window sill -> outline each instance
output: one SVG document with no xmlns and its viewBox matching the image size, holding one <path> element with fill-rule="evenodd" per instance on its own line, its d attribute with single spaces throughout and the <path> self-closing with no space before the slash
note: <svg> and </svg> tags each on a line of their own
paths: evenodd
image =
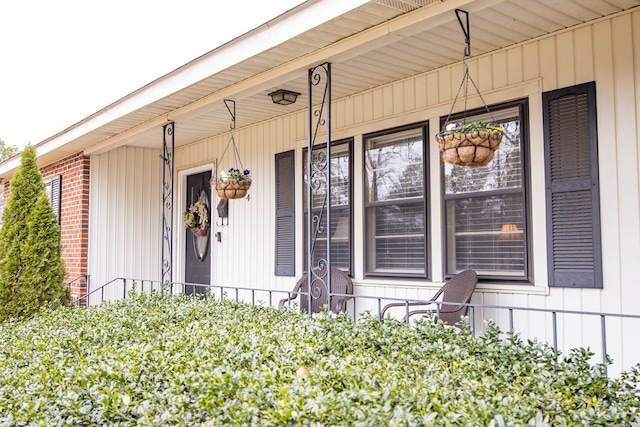
<svg viewBox="0 0 640 427">
<path fill-rule="evenodd" d="M 354 278 L 353 283 L 356 288 L 360 287 L 385 288 L 397 289 L 401 288 L 408 289 L 424 288 L 438 290 L 445 282 L 433 281 L 429 281 L 422 279 L 410 280 L 412 279 L 400 279 L 396 280 L 386 279 L 369 279 L 355 280 Z M 549 288 L 546 286 L 537 286 L 533 284 L 526 284 L 514 282 L 504 283 L 479 282 L 476 288 L 476 292 L 485 293 L 518 294 L 537 295 L 544 296 L 549 295 Z"/>
</svg>

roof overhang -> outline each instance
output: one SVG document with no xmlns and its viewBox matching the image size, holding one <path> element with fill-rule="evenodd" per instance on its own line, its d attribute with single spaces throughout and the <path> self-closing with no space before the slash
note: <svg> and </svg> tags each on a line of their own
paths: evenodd
<svg viewBox="0 0 640 427">
<path fill-rule="evenodd" d="M 163 124 L 176 122 L 176 147 L 229 131 L 229 116 L 222 100 L 234 99 L 238 106 L 238 126 L 246 126 L 307 108 L 307 70 L 323 62 L 332 62 L 332 92 L 334 100 L 414 75 L 461 61 L 464 48 L 464 38 L 455 14 L 456 8 L 469 12 L 472 52 L 475 56 L 608 16 L 632 7 L 640 7 L 640 0 L 565 0 L 552 5 L 542 0 L 314 0 L 308 1 L 246 34 L 219 47 L 139 89 L 66 129 L 36 145 L 39 163 L 45 165 L 81 151 L 88 155 L 100 154 L 121 146 L 162 147 Z M 280 87 L 302 93 L 296 103 L 285 107 L 273 104 L 268 94 Z M 11 177 L 21 162 L 18 156 L 0 164 L 0 178 Z"/>
</svg>

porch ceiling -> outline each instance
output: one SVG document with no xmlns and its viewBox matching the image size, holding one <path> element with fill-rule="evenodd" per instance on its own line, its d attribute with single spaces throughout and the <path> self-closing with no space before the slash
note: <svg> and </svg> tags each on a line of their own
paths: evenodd
<svg viewBox="0 0 640 427">
<path fill-rule="evenodd" d="M 176 121 L 175 143 L 179 146 L 229 131 L 229 115 L 222 99 L 234 99 L 237 103 L 237 127 L 243 127 L 307 107 L 307 69 L 325 61 L 332 62 L 332 95 L 334 100 L 403 78 L 458 62 L 464 49 L 463 35 L 453 10 L 460 8 L 469 12 L 472 54 L 475 56 L 609 15 L 640 6 L 639 0 L 373 0 L 300 34 L 237 62 L 181 89 L 154 99 L 149 90 L 164 79 L 176 78 L 198 64 L 199 58 L 38 145 L 41 163 L 49 163 L 69 154 L 84 150 L 89 154 L 98 153 L 123 145 L 150 147 L 161 147 L 162 125 L 169 120 Z M 280 87 L 302 93 L 296 103 L 285 107 L 273 104 L 267 94 Z M 295 19 L 296 14 L 317 2 L 309 1 L 276 20 Z M 137 108 L 127 110 L 121 107 L 126 100 L 144 98 Z M 106 111 L 110 112 L 110 120 L 96 120 Z M 229 44 L 232 48 L 242 42 L 242 37 Z M 273 21 L 263 27 L 268 29 L 278 23 Z M 254 37 L 259 37 L 261 29 L 253 31 Z M 9 170 L 5 168 L 0 174 L 4 177 Z M 207 55 L 217 55 L 215 50 Z"/>
</svg>

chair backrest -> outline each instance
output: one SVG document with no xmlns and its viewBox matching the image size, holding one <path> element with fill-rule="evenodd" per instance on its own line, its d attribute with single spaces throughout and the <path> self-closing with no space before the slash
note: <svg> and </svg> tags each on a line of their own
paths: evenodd
<svg viewBox="0 0 640 427">
<path fill-rule="evenodd" d="M 434 296 L 436 298 L 443 293 L 442 302 L 453 303 L 468 304 L 475 289 L 477 284 L 477 275 L 475 271 L 471 270 L 464 270 L 448 280 Z M 440 317 L 446 324 L 453 325 L 460 321 L 461 317 L 467 314 L 469 307 L 465 305 L 443 304 L 440 307 Z"/>
<path fill-rule="evenodd" d="M 312 281 L 311 292 L 312 297 L 311 304 L 312 313 L 320 312 L 323 306 L 328 304 L 329 294 L 327 287 L 326 269 L 322 270 L 316 267 L 314 270 L 315 273 Z M 332 294 L 340 294 L 353 295 L 353 284 L 349 276 L 344 272 L 337 268 L 332 268 L 331 283 L 331 290 Z M 301 311 L 308 311 L 308 273 L 305 273 L 297 283 L 294 289 L 299 289 L 300 293 L 300 307 Z M 335 313 L 346 311 L 346 301 L 350 297 L 338 296 L 331 297 L 331 305 L 330 310 Z"/>
</svg>

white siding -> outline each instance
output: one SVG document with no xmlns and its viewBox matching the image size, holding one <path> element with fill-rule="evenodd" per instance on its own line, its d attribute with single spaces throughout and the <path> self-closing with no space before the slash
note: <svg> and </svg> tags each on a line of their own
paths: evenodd
<svg viewBox="0 0 640 427">
<path fill-rule="evenodd" d="M 160 150 L 123 147 L 91 158 L 89 254 L 88 268 L 92 290 L 116 278 L 160 280 L 161 250 L 161 171 Z M 122 290 L 118 287 L 108 287 L 105 298 L 119 298 Z"/>
</svg>

